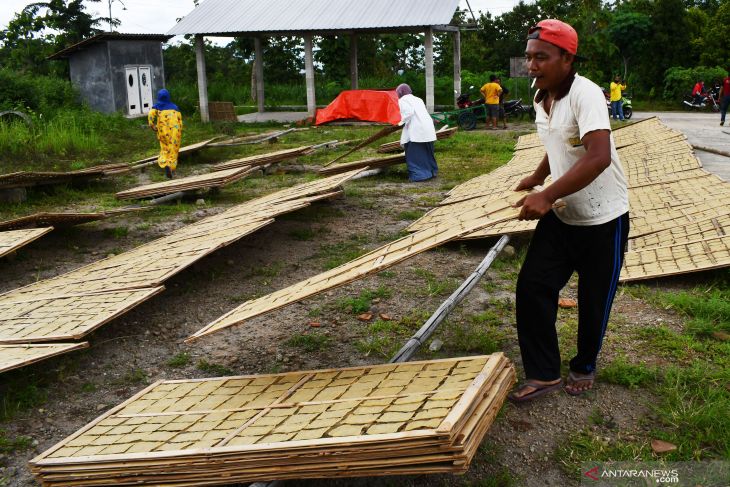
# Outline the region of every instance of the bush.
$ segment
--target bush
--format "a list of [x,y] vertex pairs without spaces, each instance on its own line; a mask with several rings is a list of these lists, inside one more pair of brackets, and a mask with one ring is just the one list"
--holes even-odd
[[0,68],[0,109],[29,109],[43,113],[54,111],[60,108],[76,107],[79,103],[79,96],[70,81],[54,77],[23,74],[6,68]]
[[673,101],[680,100],[686,94],[690,92],[698,80],[704,80],[708,89],[714,81],[721,80],[727,75],[727,71],[718,66],[714,67],[699,66],[694,68],[671,67],[665,72],[664,81],[664,91],[663,95],[664,99]]

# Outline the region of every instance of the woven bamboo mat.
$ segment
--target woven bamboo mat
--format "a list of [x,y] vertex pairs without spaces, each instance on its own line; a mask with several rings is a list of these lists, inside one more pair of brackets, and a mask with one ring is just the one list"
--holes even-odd
[[366,168],[371,169],[388,167],[394,165],[405,163],[405,153],[395,155],[391,156],[371,158],[357,161],[333,165],[319,169],[318,173],[321,175],[330,175],[337,174],[353,170],[353,169]]
[[80,343],[67,343],[15,345],[7,344],[0,344],[0,373],[24,366],[68,352],[83,349],[88,347],[88,342],[82,342]]
[[[162,282],[205,256],[273,222],[276,216],[303,208],[315,201],[340,195],[339,187],[360,171],[351,172],[294,186],[233,207],[225,211],[181,228],[168,235],[120,254],[100,260],[67,273],[13,290],[0,295],[0,343],[31,343],[78,339],[143,302],[163,290]],[[160,249],[165,249],[165,259],[159,259]],[[43,231],[38,229],[29,232]]]
[[247,157],[221,162],[213,166],[213,171],[219,171],[239,167],[251,166],[254,167],[280,162],[307,154],[312,150],[312,146],[304,146],[300,147],[255,155]]
[[101,165],[78,170],[63,172],[33,171],[23,171],[0,175],[0,188],[6,189],[8,188],[27,187],[37,185],[59,184],[64,182],[97,179],[108,175],[121,173],[129,170],[129,165],[122,163]]
[[271,479],[340,477],[402,473],[465,472],[514,381],[514,369],[502,353],[485,356],[256,376],[159,382],[142,391],[31,461],[32,470],[46,485],[61,486],[122,485],[206,485]]
[[413,256],[447,242],[467,235],[492,224],[516,218],[520,210],[511,206],[527,192],[512,193],[504,199],[489,201],[482,205],[474,203],[462,213],[454,214],[449,222],[436,224],[378,248],[352,261],[301,282],[257,299],[246,302],[214,321],[191,336],[187,341],[193,341],[203,336],[240,323],[248,319],[325,291],[348,283],[368,275],[379,272]]
[[0,344],[16,343],[31,343],[78,339],[107,322],[162,291],[163,287],[114,291],[106,293],[67,295],[36,299],[20,297],[0,296]]
[[116,193],[116,198],[121,200],[128,199],[136,199],[171,194],[180,191],[188,191],[225,186],[243,178],[255,169],[250,166],[244,166],[192,176],[155,183],[137,187]]
[[[631,228],[628,252],[622,280],[648,278],[725,266],[723,248],[718,242],[727,234],[730,211],[730,184],[702,169],[684,135],[665,126],[656,117],[616,129],[613,134],[627,179],[629,188]],[[481,204],[503,197],[537,166],[544,154],[536,134],[520,137],[513,159],[509,163],[488,174],[482,175],[452,189],[440,205],[409,226],[408,231],[419,231],[432,225],[447,223],[453,213],[462,211],[475,201]],[[476,238],[533,231],[536,222],[505,221],[491,225],[462,238]],[[690,257],[687,249],[696,254]]]
[[654,246],[647,249],[639,248],[627,252],[621,276],[622,281],[628,281],[680,274],[730,266],[730,236],[722,236],[693,241],[693,242],[662,246]]
[[[180,148],[179,153],[180,155],[184,154],[188,154],[199,150],[203,148],[209,144],[219,139],[221,137],[216,137],[206,140],[193,144],[185,146]],[[144,163],[149,162],[155,161],[159,158],[159,153],[147,157],[133,162],[132,161],[131,165],[135,165]]]
[[50,226],[57,228],[72,226],[113,217],[131,212],[141,211],[147,208],[141,207],[131,207],[129,208],[121,208],[99,212],[65,212],[61,213],[43,212],[0,222],[0,231],[21,229],[32,227],[45,227]]
[[22,247],[29,244],[37,239],[53,230],[53,227],[48,227],[42,228],[4,231],[0,232],[0,258],[17,250]]

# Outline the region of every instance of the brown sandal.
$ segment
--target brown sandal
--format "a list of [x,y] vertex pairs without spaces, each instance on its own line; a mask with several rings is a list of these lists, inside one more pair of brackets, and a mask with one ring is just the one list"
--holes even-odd
[[[559,381],[553,384],[543,384],[536,382],[533,380],[527,380],[514,391],[508,395],[508,400],[514,403],[526,402],[563,387],[563,382],[561,378]],[[516,393],[521,391],[527,387],[530,387],[536,390],[523,395],[516,395]]]

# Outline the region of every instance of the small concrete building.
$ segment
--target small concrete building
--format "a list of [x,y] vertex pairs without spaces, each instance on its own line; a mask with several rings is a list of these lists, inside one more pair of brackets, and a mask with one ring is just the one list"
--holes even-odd
[[164,87],[164,69],[162,51],[162,43],[168,40],[171,36],[159,34],[138,34],[102,33],[82,41],[52,55],[48,59],[68,59],[69,63],[71,81],[91,108],[100,112],[109,113],[121,111],[127,116],[133,117],[147,114],[153,104],[157,91]]

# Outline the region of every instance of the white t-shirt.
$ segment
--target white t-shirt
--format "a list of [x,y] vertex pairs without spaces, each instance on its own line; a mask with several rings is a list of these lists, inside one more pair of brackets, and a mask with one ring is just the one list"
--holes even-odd
[[408,142],[431,142],[437,139],[433,120],[427,110],[423,101],[419,98],[411,94],[407,94],[400,98],[398,102],[401,115],[401,121],[404,125],[401,136],[400,142],[401,146]]
[[[534,103],[538,134],[547,152],[552,179],[555,181],[568,171],[587,152],[581,141],[587,133],[597,130],[610,130],[610,122],[604,96],[599,86],[586,78],[576,74],[568,95],[552,103],[549,117],[543,108],[542,103]],[[627,212],[629,208],[628,192],[625,176],[616,149],[612,133],[610,135],[611,164],[593,181],[581,190],[562,198],[566,206],[555,211],[560,220],[567,224],[584,226],[597,225],[608,222]]]

